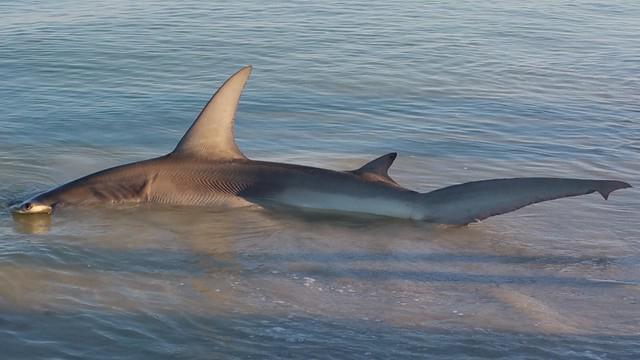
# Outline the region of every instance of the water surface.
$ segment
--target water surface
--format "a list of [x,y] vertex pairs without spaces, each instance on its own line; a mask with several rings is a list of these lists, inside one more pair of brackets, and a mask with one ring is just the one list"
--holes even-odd
[[[8,358],[150,359],[169,358],[549,358],[606,359],[640,357],[640,231],[638,227],[640,155],[640,7],[633,2],[440,2],[408,1],[397,4],[379,1],[206,4],[194,1],[111,1],[104,5],[68,0],[55,2],[23,1],[0,3],[0,348]],[[400,152],[390,176],[420,192],[463,181],[512,176],[554,176],[619,179],[637,187],[614,193],[608,202],[594,195],[539,204],[465,228],[447,229],[404,221],[266,213],[262,211],[170,208],[66,209],[52,217],[12,218],[6,208],[11,202],[106,167],[170,152],[218,84],[246,63],[254,65],[254,73],[242,99],[237,122],[238,144],[250,158],[349,169],[390,151]]]

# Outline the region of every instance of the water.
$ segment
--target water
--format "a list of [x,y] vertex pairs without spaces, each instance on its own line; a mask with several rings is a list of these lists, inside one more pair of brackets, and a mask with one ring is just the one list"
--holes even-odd
[[[166,358],[547,358],[608,359],[640,357],[640,182],[640,8],[634,1],[548,2],[368,2],[204,3],[193,1],[112,1],[106,4],[70,0],[2,2],[0,10],[0,344],[5,358],[153,359]],[[65,209],[54,216],[14,220],[6,209],[9,203],[98,169],[170,152],[214,89],[228,76],[245,63],[255,67],[239,108],[237,133],[239,146],[251,158],[348,169],[392,150],[401,153],[390,174],[402,184],[421,191],[463,181],[508,176],[555,176],[620,179],[637,187],[615,193],[608,202],[594,195],[539,204],[462,229],[447,229],[402,221],[298,216],[242,210],[152,209]]]

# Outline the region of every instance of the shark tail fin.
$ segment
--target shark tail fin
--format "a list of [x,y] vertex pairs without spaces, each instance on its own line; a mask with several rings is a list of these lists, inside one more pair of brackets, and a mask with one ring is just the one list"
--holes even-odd
[[626,188],[631,188],[632,186],[626,182],[618,181],[602,181],[599,187],[596,191],[606,200],[608,200],[609,196],[613,191]]
[[551,178],[513,178],[476,181],[447,187],[423,194],[421,204],[424,220],[438,223],[454,225],[463,225],[483,220],[489,217],[510,212],[535,203],[562,198],[582,195],[597,192],[607,199],[610,193],[616,190],[631,187],[628,183],[614,180],[594,180]]

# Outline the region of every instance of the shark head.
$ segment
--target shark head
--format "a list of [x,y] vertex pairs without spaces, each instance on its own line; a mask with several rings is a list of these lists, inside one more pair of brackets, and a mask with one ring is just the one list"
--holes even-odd
[[[230,160],[247,159],[239,149],[235,141],[234,130],[234,120],[242,91],[251,73],[252,66],[245,66],[229,78],[213,95],[173,151],[167,156],[175,159],[207,161],[218,160]],[[16,215],[41,214],[51,214],[58,205],[71,204],[116,203],[137,198],[143,190],[147,189],[148,184],[153,181],[146,177],[143,170],[126,174],[120,178],[123,182],[115,181],[119,178],[113,175],[113,171],[126,166],[122,166],[103,171],[68,183],[41,194],[10,207],[12,213]],[[131,164],[131,168],[135,168],[135,164]]]
[[51,214],[53,210],[53,206],[42,202],[40,202],[35,199],[29,199],[13,206],[11,208],[12,213],[17,214]]

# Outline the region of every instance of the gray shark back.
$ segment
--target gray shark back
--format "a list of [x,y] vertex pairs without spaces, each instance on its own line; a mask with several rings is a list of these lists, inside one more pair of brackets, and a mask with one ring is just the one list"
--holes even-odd
[[[368,213],[383,215],[394,213],[400,217],[410,218],[416,193],[385,181],[369,178],[370,172],[364,175],[305,166],[238,159],[226,161],[182,163],[178,166],[168,166],[169,170],[157,176],[151,184],[147,201],[157,203],[180,205],[219,206],[241,206],[254,205],[269,207],[282,205],[312,209]],[[393,207],[404,209],[394,212]]]

